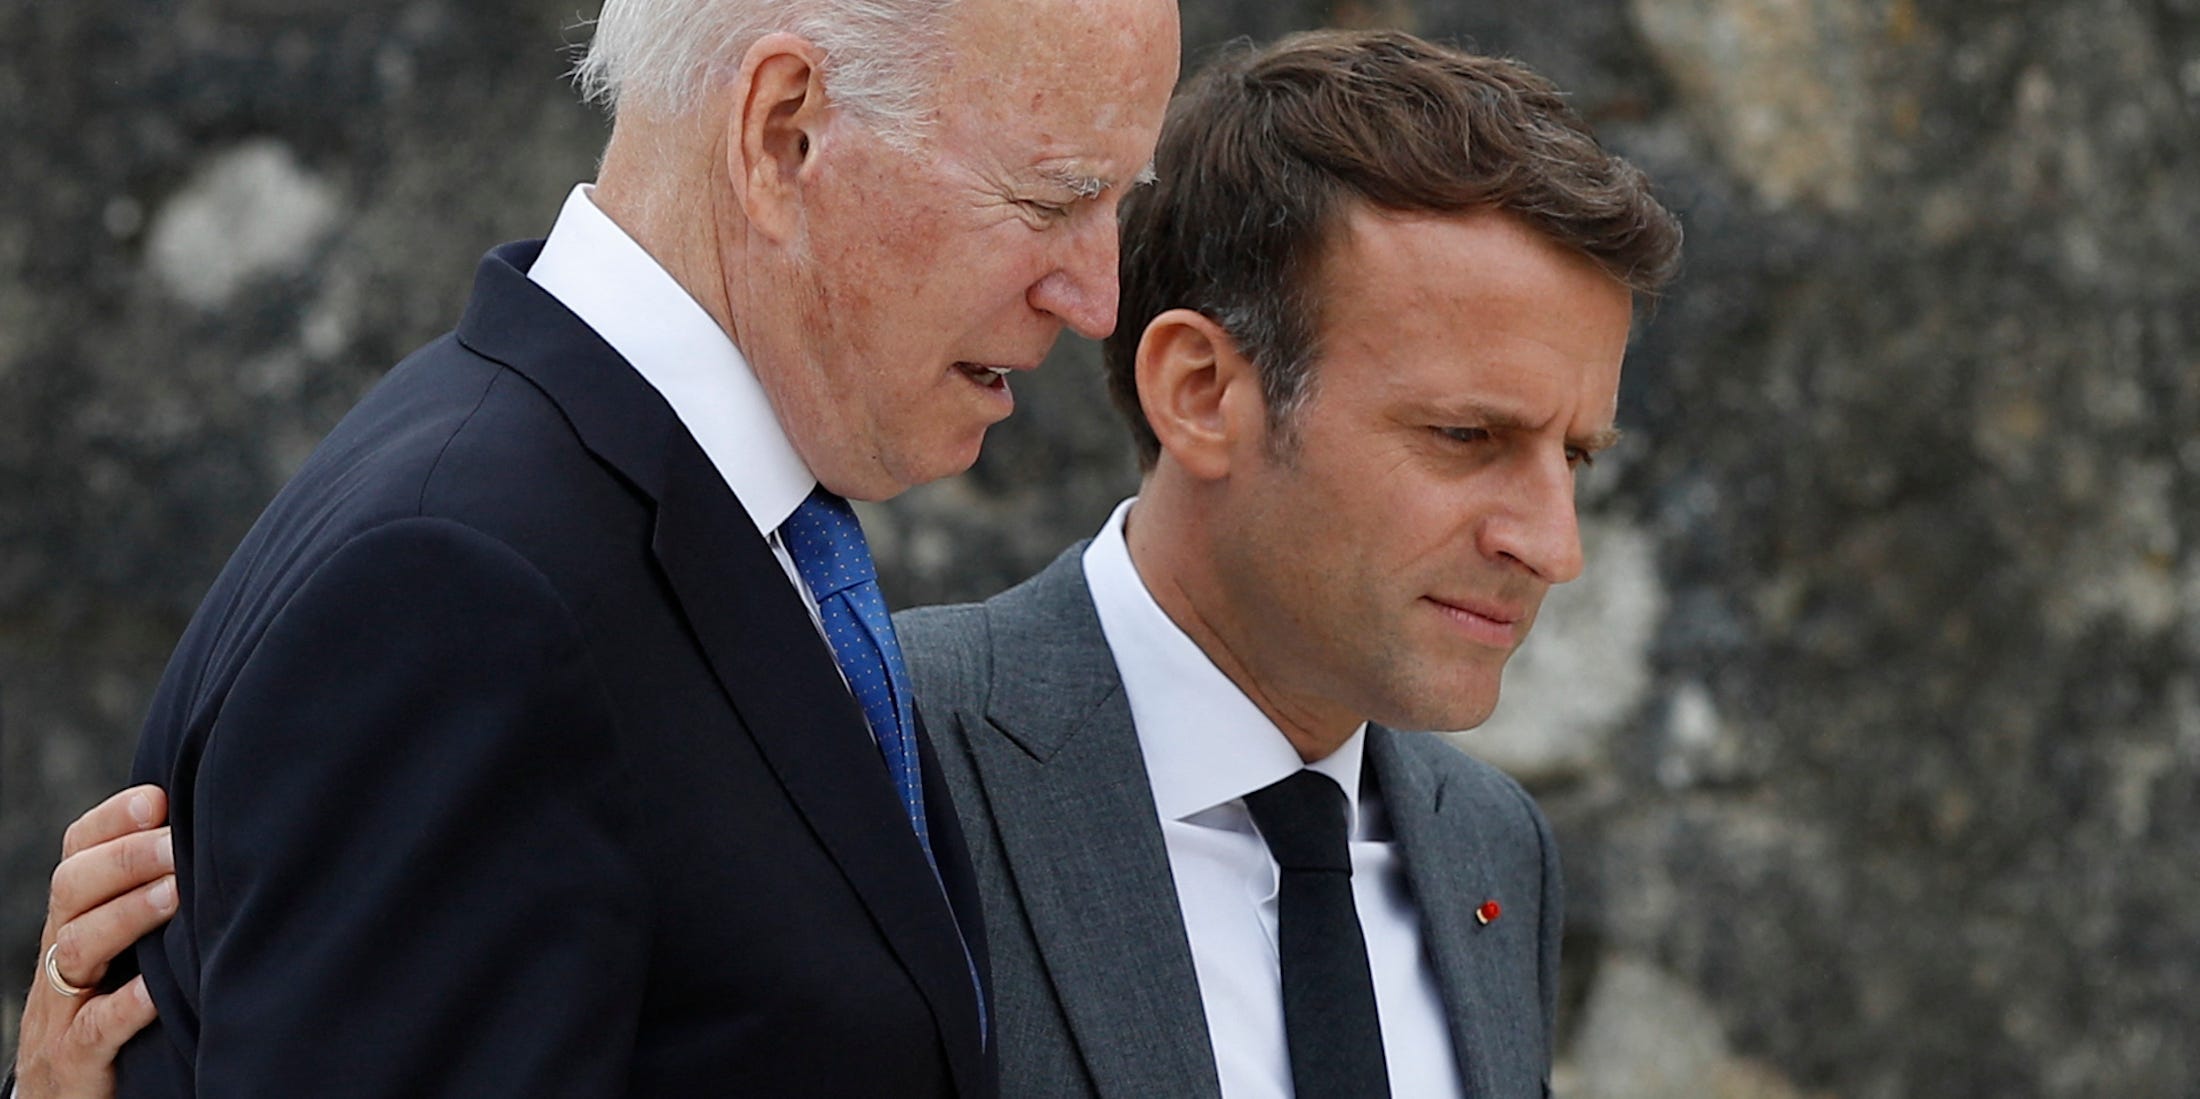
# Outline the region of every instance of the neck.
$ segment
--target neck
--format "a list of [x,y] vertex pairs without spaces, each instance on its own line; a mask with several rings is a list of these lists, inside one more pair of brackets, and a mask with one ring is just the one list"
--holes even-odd
[[1200,496],[1208,488],[1182,475],[1164,458],[1142,481],[1139,499],[1126,519],[1125,538],[1136,573],[1163,612],[1283,734],[1305,762],[1312,763],[1333,754],[1362,725],[1361,719],[1317,699],[1294,694],[1285,686],[1288,676],[1262,674],[1263,655],[1276,649],[1257,644],[1224,579],[1208,517],[1220,513]]
[[591,198],[600,210],[643,248],[719,325],[738,347],[745,347],[736,323],[727,265],[745,240],[745,224],[725,185],[721,142],[692,124],[622,114],[606,148]]

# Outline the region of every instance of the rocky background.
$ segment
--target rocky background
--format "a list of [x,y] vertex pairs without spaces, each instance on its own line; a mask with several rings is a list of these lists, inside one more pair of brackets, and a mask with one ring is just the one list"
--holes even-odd
[[[1189,59],[1227,38],[1320,25],[1396,25],[1525,58],[1568,86],[1609,141],[1649,168],[1689,226],[1688,271],[1639,338],[1622,395],[1629,440],[1587,482],[1590,575],[1554,599],[1493,723],[1458,740],[1527,780],[1560,827],[1572,892],[1562,1092],[1584,1097],[2200,1096],[2200,235],[2200,0],[1585,0],[1559,5],[1452,0],[1183,0]],[[135,729],[169,647],[235,538],[316,439],[390,362],[452,322],[482,249],[545,230],[568,186],[589,176],[604,126],[560,84],[580,0],[0,0],[12,47],[0,68],[0,1011],[10,1045],[61,824],[123,780]],[[1085,344],[1067,344],[968,477],[915,492],[868,517],[899,602],[979,597],[1026,573],[1094,526],[1134,478]]]

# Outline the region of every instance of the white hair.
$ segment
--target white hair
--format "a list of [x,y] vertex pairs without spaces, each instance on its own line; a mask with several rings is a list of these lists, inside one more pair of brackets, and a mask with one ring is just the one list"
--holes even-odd
[[573,74],[585,98],[617,112],[623,105],[670,116],[692,108],[757,39],[774,32],[791,32],[813,43],[825,53],[824,76],[834,101],[890,138],[906,140],[920,132],[934,108],[932,83],[947,51],[946,17],[958,0],[604,0],[591,42]]

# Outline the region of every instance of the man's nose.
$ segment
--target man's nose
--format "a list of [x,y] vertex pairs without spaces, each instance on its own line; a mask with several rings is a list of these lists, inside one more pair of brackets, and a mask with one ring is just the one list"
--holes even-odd
[[1116,320],[1118,289],[1117,266],[1117,228],[1112,209],[1090,211],[1064,243],[1058,265],[1030,289],[1031,307],[1058,317],[1074,331],[1090,339],[1102,339],[1112,332]]
[[1499,505],[1483,524],[1482,549],[1486,555],[1514,560],[1548,584],[1563,584],[1580,576],[1584,562],[1575,500],[1573,471],[1561,455],[1554,459],[1525,462]]

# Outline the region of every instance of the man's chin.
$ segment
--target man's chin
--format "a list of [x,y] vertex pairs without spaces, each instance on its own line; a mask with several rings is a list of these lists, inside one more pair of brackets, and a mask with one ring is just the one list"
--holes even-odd
[[912,486],[959,475],[973,467],[981,455],[988,424],[976,428],[965,437],[936,450],[920,472],[922,478],[913,482]]
[[876,502],[888,499],[910,489],[968,472],[981,454],[985,428],[979,427],[965,438],[926,449],[920,452],[901,455],[898,460],[883,460],[875,465],[872,476],[863,480],[858,491],[847,492],[835,491],[848,498]]
[[1468,732],[1477,728],[1488,720],[1494,711],[1494,705],[1471,710],[1454,712],[1411,727],[1417,731],[1438,732]]
[[1497,706],[1499,692],[1492,686],[1478,686],[1470,691],[1450,691],[1441,696],[1422,699],[1421,704],[1402,708],[1403,712],[1388,718],[1374,717],[1375,722],[1395,729],[1417,731],[1462,732],[1476,728],[1488,720]]

